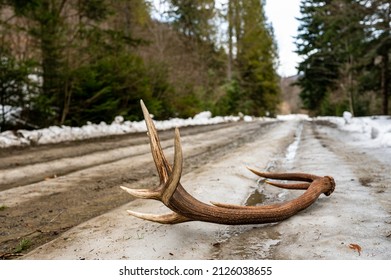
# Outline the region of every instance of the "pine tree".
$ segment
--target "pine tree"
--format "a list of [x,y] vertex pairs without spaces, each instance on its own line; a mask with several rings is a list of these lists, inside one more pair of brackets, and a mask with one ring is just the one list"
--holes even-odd
[[[59,123],[64,121],[69,106],[70,96],[70,74],[72,70],[72,66],[69,59],[72,55],[73,49],[77,44],[72,40],[77,37],[79,31],[80,23],[87,20],[98,21],[106,18],[108,14],[108,7],[104,0],[70,1],[72,0],[38,0],[30,1],[10,0],[6,3],[12,7],[16,16],[23,18],[28,22],[27,26],[23,26],[27,32],[26,36],[30,36],[35,42],[35,48],[39,54],[40,65],[42,81],[42,93],[36,97],[34,104],[34,110],[31,114],[39,124],[45,126],[54,123]],[[78,24],[71,20],[78,19]],[[73,13],[77,10],[77,14]]]
[[194,39],[197,41],[205,41],[209,42],[213,40],[213,36],[215,32],[215,29],[212,21],[215,15],[215,6],[214,0],[170,0],[171,5],[172,7],[170,13],[173,20],[173,24],[176,29],[183,34],[189,39]]
[[253,0],[241,1],[236,0],[232,3],[233,13],[233,21],[234,31],[236,38],[236,61],[239,83],[241,85],[243,93],[239,102],[239,108],[243,113],[256,115],[275,114],[277,105],[279,101],[279,96],[278,77],[276,73],[276,46],[274,41],[272,29],[268,26],[264,12],[264,2],[257,0]]
[[387,0],[376,0],[367,2],[362,0],[366,15],[365,19],[367,35],[370,39],[367,45],[366,45],[370,51],[367,55],[374,64],[372,67],[380,72],[378,77],[374,79],[379,81],[380,87],[379,91],[382,99],[382,107],[381,112],[385,115],[389,114],[389,104],[388,100],[390,95],[390,87],[391,71],[390,67],[391,43],[391,33],[390,29],[391,21],[391,3]]
[[297,53],[304,58],[299,67],[300,78],[298,82],[302,89],[301,96],[306,108],[321,114],[339,114],[344,110],[348,110],[354,113],[356,109],[355,98],[358,94],[360,69],[363,62],[362,57],[364,52],[365,32],[363,24],[364,15],[362,6],[354,0],[315,1],[305,0],[300,3],[302,16],[297,39]]

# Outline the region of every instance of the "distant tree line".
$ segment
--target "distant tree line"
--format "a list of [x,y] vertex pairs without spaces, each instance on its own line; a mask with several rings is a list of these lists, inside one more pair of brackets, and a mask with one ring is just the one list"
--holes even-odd
[[[264,14],[264,0],[228,0],[219,8],[213,0],[162,0],[163,11],[155,9],[149,0],[0,0],[0,106],[0,124],[1,130],[20,127],[33,128],[54,125],[81,125],[88,121],[95,122],[110,122],[119,114],[130,120],[140,120],[139,100],[143,99],[156,118],[189,117],[203,110],[209,110],[216,114],[235,114],[240,113],[256,115],[275,114],[279,100],[279,79],[276,73],[277,58],[273,32]],[[7,124],[5,116],[10,107],[21,109],[17,123]],[[153,14],[160,14],[159,21]]]
[[391,76],[390,65],[391,41],[391,2],[387,0],[302,0],[299,33],[297,39],[297,52],[303,59],[298,68],[300,77],[298,83],[302,87],[301,97],[306,108],[311,110],[314,114],[333,115],[341,115],[346,109],[355,115],[382,114],[389,115],[390,105],[388,101],[390,94],[390,80]]

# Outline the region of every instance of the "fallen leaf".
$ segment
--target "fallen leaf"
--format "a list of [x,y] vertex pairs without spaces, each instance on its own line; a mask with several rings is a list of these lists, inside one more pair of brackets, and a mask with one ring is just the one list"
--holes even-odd
[[57,176],[55,173],[54,175],[46,177],[45,176],[45,180],[49,180],[57,178]]
[[349,248],[357,251],[360,257],[361,253],[361,249],[362,250],[361,246],[360,246],[357,244],[349,244]]

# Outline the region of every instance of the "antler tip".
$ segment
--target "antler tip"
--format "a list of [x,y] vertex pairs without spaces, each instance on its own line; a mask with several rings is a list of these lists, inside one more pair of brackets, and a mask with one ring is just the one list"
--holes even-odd
[[135,190],[122,186],[120,186],[121,189],[129,193],[133,192]]
[[159,215],[142,213],[130,210],[127,210],[128,214],[135,217],[145,220],[149,221],[156,222],[163,224],[176,224],[186,222],[192,220],[175,212],[167,214],[163,214]]
[[120,186],[120,188],[133,196],[134,196],[138,198],[156,198],[160,197],[158,191],[147,189],[133,189],[122,186]]

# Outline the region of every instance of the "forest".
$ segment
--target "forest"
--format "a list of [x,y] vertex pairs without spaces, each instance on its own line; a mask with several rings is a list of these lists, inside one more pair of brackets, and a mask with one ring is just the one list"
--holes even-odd
[[[111,122],[119,114],[129,121],[142,119],[138,100],[142,98],[156,119],[176,117],[188,118],[206,109],[216,115],[244,114],[256,116],[274,116],[279,113],[279,105],[284,97],[281,93],[281,83],[284,78],[277,75],[278,49],[272,25],[265,14],[265,0],[87,0],[0,0],[0,130],[23,128],[32,129],[54,125],[80,126],[88,122]],[[391,46],[390,27],[390,2],[385,0],[334,0],[329,1],[303,0],[300,5],[301,12],[300,25],[296,40],[297,52],[302,58],[294,84],[299,87],[303,110],[313,115],[341,115],[346,109],[355,115],[388,114],[390,106],[388,102],[390,73],[389,59]],[[14,118],[7,118],[12,113]]]
[[341,115],[344,111],[348,111],[357,116],[370,115],[389,114],[390,106],[388,102],[390,82],[390,65],[391,35],[390,30],[391,20],[391,5],[389,0],[302,0],[300,8],[301,12],[300,25],[296,39],[297,53],[303,58],[298,68],[299,78],[298,83],[301,89],[301,96],[304,106],[316,114],[325,115]]
[[[2,1],[1,43],[2,70],[0,104],[21,108],[19,125],[39,127],[55,124],[76,126],[88,122],[111,122],[118,114],[129,120],[142,118],[138,101],[142,98],[157,119],[176,117],[191,117],[203,110],[208,110],[220,115],[239,113],[256,115],[275,114],[279,94],[278,79],[276,72],[276,49],[271,28],[266,21],[262,2],[255,0],[245,1],[239,0],[231,1],[218,10],[214,0],[169,0],[159,3],[167,8],[157,12],[151,2],[142,0],[35,0],[31,1]],[[224,31],[219,25],[227,26]]]

